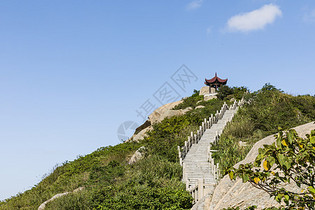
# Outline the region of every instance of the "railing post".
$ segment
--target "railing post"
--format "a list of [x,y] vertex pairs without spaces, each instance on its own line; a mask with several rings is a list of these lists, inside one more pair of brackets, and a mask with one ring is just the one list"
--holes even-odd
[[204,195],[203,194],[203,179],[198,179],[198,201],[201,200]]
[[196,188],[195,187],[196,192],[195,203],[200,199],[197,198],[199,198],[198,194],[199,196],[198,184]]
[[186,191],[188,188],[187,187],[188,181],[186,179],[186,173],[185,164],[183,161],[183,167],[182,165],[183,169],[183,180],[185,181],[186,185]]
[[185,143],[185,157],[188,152],[187,143],[187,142],[186,140]]
[[192,140],[193,145],[195,143],[193,133],[192,131],[190,136]]
[[217,163],[217,171],[218,175],[217,176],[219,181],[220,176],[219,163]]
[[182,158],[181,153],[180,146],[178,146],[179,160],[181,167],[182,165]]

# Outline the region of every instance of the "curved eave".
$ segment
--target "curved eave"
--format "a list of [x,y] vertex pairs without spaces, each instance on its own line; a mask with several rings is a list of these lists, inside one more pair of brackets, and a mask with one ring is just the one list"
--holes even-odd
[[209,80],[205,79],[205,85],[206,83],[209,84],[218,83],[222,83],[224,85],[227,83],[228,79],[223,79],[225,80],[218,78],[213,78]]

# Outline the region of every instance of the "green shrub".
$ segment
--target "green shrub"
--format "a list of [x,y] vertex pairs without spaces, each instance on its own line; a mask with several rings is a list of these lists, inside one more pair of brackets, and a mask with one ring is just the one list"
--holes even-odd
[[[49,199],[56,194],[66,192],[71,192],[78,187],[85,186],[84,190],[80,192],[66,195],[53,201],[47,205],[47,209],[162,209],[190,209],[192,206],[192,197],[185,189],[185,185],[181,182],[182,174],[182,169],[178,163],[177,145],[182,145],[191,131],[196,131],[204,118],[212,114],[222,106],[223,100],[213,100],[200,103],[206,107],[201,109],[192,110],[185,115],[168,118],[159,123],[153,125],[154,130],[148,134],[148,137],[140,143],[125,143],[114,146],[103,147],[88,155],[80,157],[74,161],[66,162],[58,166],[37,185],[30,190],[16,196],[12,198],[0,203],[0,209],[36,209],[40,204]],[[141,146],[145,146],[145,158],[132,165],[128,165],[127,161],[134,152]],[[196,90],[194,95],[186,99],[186,105],[196,107],[196,102],[203,99]]]
[[[286,129],[293,127],[315,120],[315,98],[311,96],[294,96],[283,93],[282,91],[267,83],[261,90],[245,96],[246,99],[249,104],[245,104],[234,117],[231,123],[225,128],[217,145],[213,145],[212,149],[220,150],[214,155],[215,161],[219,163],[222,175],[226,174],[227,170],[245,157],[255,143],[262,138],[277,132],[279,127]],[[240,141],[244,144],[240,145]]]
[[200,97],[199,92],[200,91],[194,90],[194,94],[190,97],[185,98],[182,103],[178,105],[173,108],[175,110],[184,109],[188,107],[190,107],[194,109],[197,105],[198,100],[199,101],[201,101],[205,98],[201,95]]

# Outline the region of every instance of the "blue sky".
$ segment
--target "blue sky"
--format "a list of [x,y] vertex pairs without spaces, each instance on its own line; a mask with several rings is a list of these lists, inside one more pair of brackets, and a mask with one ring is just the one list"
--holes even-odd
[[[23,1],[0,1],[0,92],[1,96],[0,111],[0,163],[1,167],[0,180],[0,200],[4,199],[30,188],[40,181],[44,174],[49,173],[56,164],[75,159],[79,155],[87,154],[100,147],[119,143],[117,136],[117,128],[125,121],[142,122],[136,112],[146,100],[153,100],[153,94],[167,81],[182,97],[191,95],[193,90],[202,88],[204,77],[211,78],[216,71],[220,77],[229,79],[229,86],[246,86],[252,91],[261,88],[267,81],[290,94],[315,94],[315,2],[311,0],[290,1],[278,0],[253,0],[231,1],[223,0],[123,1],[119,0],[111,1],[104,0],[86,1],[77,0],[61,1],[36,0]],[[199,79],[190,83],[184,90],[180,89],[172,82],[171,77],[184,63]]]

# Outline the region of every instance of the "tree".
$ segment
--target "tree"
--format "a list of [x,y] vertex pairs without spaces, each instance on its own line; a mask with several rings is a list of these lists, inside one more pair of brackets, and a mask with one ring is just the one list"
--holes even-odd
[[219,87],[217,93],[218,91],[218,93],[217,97],[222,100],[224,100],[226,98],[231,99],[233,97],[238,100],[240,100],[248,90],[247,88],[242,86],[243,87],[230,87],[226,85],[222,85],[224,86]]
[[[304,138],[300,138],[294,129],[284,132],[280,131],[276,136],[276,142],[271,145],[264,145],[264,148],[259,148],[259,154],[256,158],[254,164],[241,164],[238,169],[233,168],[228,172],[231,179],[238,177],[242,178],[244,182],[250,182],[255,187],[265,191],[275,198],[280,204],[283,200],[286,205],[285,208],[305,208],[314,209],[315,205],[315,191],[314,187],[315,179],[315,130],[314,130]],[[289,183],[293,182],[302,190],[298,192],[288,191],[283,184]]]

